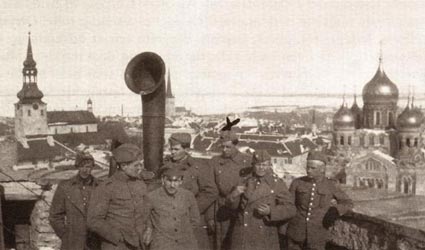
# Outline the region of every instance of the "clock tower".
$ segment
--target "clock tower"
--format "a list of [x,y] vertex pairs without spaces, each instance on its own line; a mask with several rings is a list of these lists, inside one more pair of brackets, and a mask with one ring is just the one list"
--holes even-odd
[[17,96],[20,100],[15,105],[15,135],[17,139],[24,139],[29,136],[47,136],[48,132],[47,117],[47,104],[42,101],[43,94],[39,89],[37,85],[37,72],[36,63],[33,58],[30,33],[29,33],[26,59],[23,63],[23,82],[22,89],[18,92]]

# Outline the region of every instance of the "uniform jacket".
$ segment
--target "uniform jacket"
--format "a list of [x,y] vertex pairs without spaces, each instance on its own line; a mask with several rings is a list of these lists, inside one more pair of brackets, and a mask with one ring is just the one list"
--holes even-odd
[[[296,211],[293,198],[284,181],[271,173],[267,173],[264,177],[251,177],[245,181],[246,191],[241,195],[236,197],[228,196],[228,205],[237,211],[237,218],[232,235],[231,246],[231,250],[279,250],[280,247],[279,242],[278,228],[282,223],[295,215]],[[258,214],[256,208],[262,204],[268,204],[272,210],[269,216],[262,216]]]
[[[251,165],[251,157],[238,151],[231,158],[225,158],[221,156],[213,157],[209,162],[209,166],[210,176],[202,186],[199,200],[214,200],[214,204],[205,213],[206,220],[214,220],[216,227],[216,249],[227,249],[229,246],[229,241],[233,225],[232,219],[235,215],[234,211],[227,207],[225,203],[227,197],[234,187],[248,177],[252,168]],[[197,201],[201,204],[202,202]]]
[[150,246],[150,250],[198,250],[198,244],[195,237],[194,231],[199,228],[200,215],[194,195],[189,191],[182,188],[173,196],[168,195],[163,187],[161,187],[152,192],[147,195],[145,204],[149,217],[147,225],[153,229],[152,236],[152,240]]
[[141,180],[128,177],[123,171],[117,171],[108,179],[103,183],[97,187],[90,202],[88,214],[88,227],[103,238],[102,245],[102,249],[118,249],[119,241],[123,239],[127,245],[134,247],[139,247],[141,242],[146,219],[143,201],[144,197],[147,193],[147,188],[145,183]]
[[[208,180],[213,178],[212,172],[209,169],[209,165],[203,164],[200,160],[196,160],[189,155],[188,154],[185,158],[178,162],[180,164],[177,166],[185,166],[180,169],[184,174],[182,187],[192,192],[195,197],[197,201],[199,210],[201,214],[200,228],[195,231],[195,235],[197,239],[201,250],[207,250],[211,249],[210,242],[208,235],[206,223],[205,216],[206,211],[211,207],[215,200],[215,198],[207,197],[202,196],[204,185]],[[172,164],[174,163],[170,158],[164,160]]]
[[309,245],[322,245],[329,237],[329,233],[326,227],[327,219],[325,215],[329,212],[332,205],[330,200],[335,199],[337,202],[336,208],[340,216],[344,214],[354,206],[351,200],[336,184],[333,180],[325,178],[318,182],[306,176],[295,179],[292,183],[289,190],[295,198],[295,203],[297,210],[297,212],[294,218],[290,220],[287,231],[287,236],[294,241],[299,242],[307,241]]
[[98,185],[98,181],[93,178],[88,183],[83,185],[81,178],[78,175],[70,179],[60,182],[53,197],[52,204],[50,208],[49,219],[51,225],[58,237],[62,240],[61,249],[64,250],[73,249],[71,250],[95,249],[99,249],[99,243],[97,237],[92,233],[87,231],[87,209],[92,190]]

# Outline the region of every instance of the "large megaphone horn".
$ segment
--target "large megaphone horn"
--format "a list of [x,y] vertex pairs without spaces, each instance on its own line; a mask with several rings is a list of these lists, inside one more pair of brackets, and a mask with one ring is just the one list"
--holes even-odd
[[126,68],[125,73],[125,81],[128,88],[135,93],[141,95],[142,103],[143,137],[143,149],[145,169],[156,172],[158,168],[162,165],[163,157],[164,135],[165,111],[165,64],[160,56],[152,52],[144,52],[131,59]]

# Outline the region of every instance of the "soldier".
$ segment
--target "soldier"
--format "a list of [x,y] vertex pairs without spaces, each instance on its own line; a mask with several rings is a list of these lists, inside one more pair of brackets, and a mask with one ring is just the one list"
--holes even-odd
[[198,246],[194,231],[199,229],[199,212],[195,198],[192,192],[180,187],[182,184],[184,175],[178,168],[172,167],[164,170],[162,176],[162,188],[158,188],[147,195],[145,205],[149,217],[145,234],[143,240],[146,245],[150,245],[150,250],[197,250]]
[[231,250],[279,250],[280,248],[278,229],[282,222],[294,216],[296,211],[292,195],[289,192],[285,182],[273,173],[271,167],[271,158],[267,151],[261,150],[254,154],[252,159],[254,170],[252,176],[247,179],[243,185],[236,186],[229,196],[227,200],[230,206],[237,211],[238,215],[232,235]]
[[[307,176],[301,177],[294,180],[290,187],[290,191],[295,198],[295,203],[297,210],[296,216],[290,220],[287,231],[288,243],[288,250],[310,249],[308,250],[324,250],[329,236],[328,228],[333,224],[337,217],[344,214],[352,208],[353,204],[350,198],[337,186],[335,182],[326,178],[325,173],[327,161],[325,155],[317,151],[311,151],[307,158]],[[336,200],[337,204],[333,207],[332,200]]]
[[222,153],[220,156],[214,157],[209,161],[211,172],[212,170],[211,176],[203,188],[201,195],[201,199],[209,200],[213,198],[215,201],[213,208],[207,211],[205,216],[208,224],[209,230],[214,231],[216,239],[215,240],[215,249],[229,249],[230,245],[230,239],[234,221],[235,215],[233,211],[225,205],[226,198],[231,192],[233,187],[242,182],[242,180],[247,178],[249,173],[251,170],[251,156],[243,154],[237,149],[238,138],[232,130],[226,130],[221,132],[220,141],[222,148]]
[[146,185],[139,177],[142,169],[141,158],[141,152],[139,148],[132,144],[124,144],[113,150],[112,153],[118,168],[116,172],[96,189],[91,200],[89,208],[88,217],[89,228],[102,237],[102,250],[121,250],[125,249],[132,250],[141,249],[142,245],[142,238],[146,216],[144,215],[143,204],[144,197],[147,193],[147,189]]
[[49,218],[50,223],[56,234],[62,240],[61,249],[64,250],[73,249],[78,250],[99,249],[99,242],[95,235],[87,230],[87,213],[88,205],[93,189],[98,185],[98,181],[90,174],[94,166],[94,159],[90,154],[84,153],[77,153],[74,167],[78,168],[78,174],[71,179],[60,182],[54,195],[50,209]]
[[198,241],[200,250],[208,250],[212,248],[209,236],[208,237],[207,226],[204,216],[207,209],[211,206],[215,199],[201,199],[199,195],[204,183],[205,183],[209,173],[208,167],[195,160],[189,155],[188,151],[190,148],[191,136],[187,133],[174,133],[170,136],[169,141],[171,156],[166,161],[166,166],[176,168],[183,173],[183,178],[182,187],[192,192],[197,200],[199,209],[201,214],[201,220],[200,227],[194,232]]

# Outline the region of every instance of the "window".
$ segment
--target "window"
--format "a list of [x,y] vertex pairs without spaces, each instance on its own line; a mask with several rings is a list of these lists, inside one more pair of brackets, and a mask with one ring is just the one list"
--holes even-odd
[[28,117],[29,116],[31,116],[31,110],[27,110]]
[[71,127],[70,130],[71,133],[73,133],[73,127]]
[[394,117],[393,119],[393,112],[389,112],[388,115],[388,126],[393,127],[394,123],[393,122]]
[[288,160],[288,164],[292,164],[292,158],[289,158]]
[[57,128],[55,128],[55,134],[57,134]]
[[381,123],[381,113],[377,111],[375,114],[375,125],[380,125]]
[[342,136],[340,136],[340,145],[344,145],[344,137]]
[[406,145],[409,147],[411,147],[411,142],[410,138],[407,138],[406,141]]
[[90,127],[86,126],[86,132],[89,132],[89,128]]
[[384,135],[380,135],[379,139],[379,143],[382,145],[384,145],[385,141],[385,139]]
[[414,147],[418,147],[418,138],[415,138],[414,141]]
[[364,135],[360,135],[360,144],[361,146],[365,146],[365,140]]
[[350,136],[348,136],[348,145],[351,145],[352,143],[352,137]]
[[369,145],[373,145],[372,146],[375,144],[374,141],[374,135],[372,134],[370,135],[369,136]]
[[41,116],[44,116],[44,110],[41,109],[40,112]]

